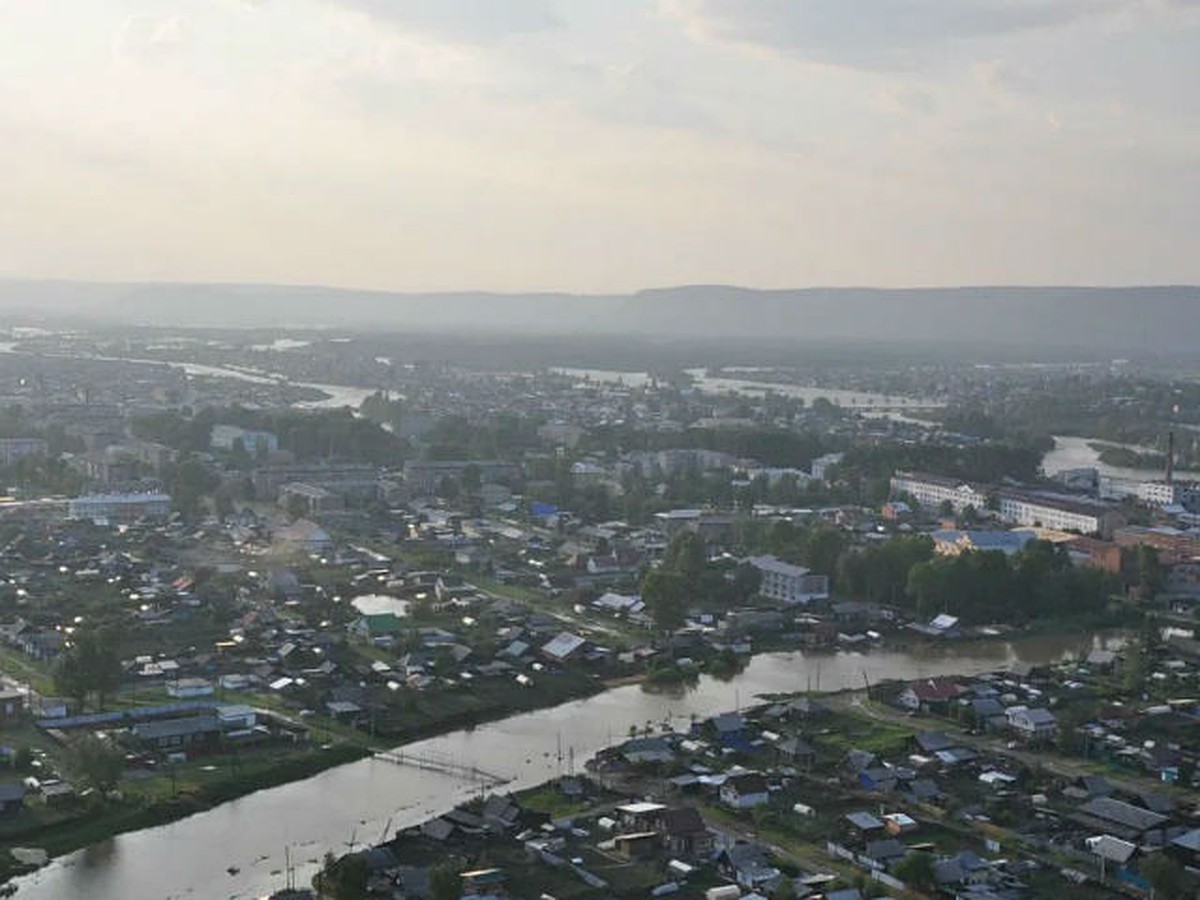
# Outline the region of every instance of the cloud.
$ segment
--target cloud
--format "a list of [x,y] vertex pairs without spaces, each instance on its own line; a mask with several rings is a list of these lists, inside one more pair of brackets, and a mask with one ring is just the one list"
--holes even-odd
[[562,24],[550,0],[329,0],[333,5],[364,14],[375,20],[393,25],[401,29],[423,33],[447,41],[470,43],[495,43],[515,35],[543,31]]
[[148,61],[172,57],[191,43],[189,28],[182,16],[175,14],[163,16],[135,15],[127,18],[119,30],[113,43],[113,54],[117,59],[125,61]]
[[1002,60],[993,60],[973,65],[973,72],[978,82],[985,90],[994,95],[1027,94],[1035,92],[1038,86],[1037,79],[1027,70],[1012,65]]
[[691,33],[711,40],[753,45],[820,62],[864,68],[914,67],[952,42],[1060,27],[1122,9],[1129,0],[852,0],[667,0],[667,8],[684,21]]

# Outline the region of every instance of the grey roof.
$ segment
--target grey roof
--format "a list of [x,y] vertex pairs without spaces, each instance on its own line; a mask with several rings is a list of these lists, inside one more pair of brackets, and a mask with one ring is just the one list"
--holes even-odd
[[714,717],[710,720],[714,728],[720,733],[726,733],[742,731],[746,728],[746,721],[741,715],[734,713],[726,713]]
[[1122,864],[1127,863],[1137,851],[1137,845],[1131,842],[1125,841],[1110,835],[1102,835],[1088,842],[1092,852],[1106,860]]
[[1055,724],[1057,720],[1053,713],[1047,708],[1031,708],[1024,711],[1024,715],[1033,726]]
[[893,838],[868,842],[865,853],[868,858],[882,862],[900,858],[906,855],[907,851],[903,844]]
[[1171,842],[1173,846],[1196,853],[1200,853],[1200,828],[1188,832],[1175,839]]
[[585,638],[566,632],[562,632],[544,645],[541,649],[544,654],[559,660],[565,659],[580,649],[585,643]]
[[1159,792],[1148,792],[1140,795],[1138,799],[1141,801],[1141,805],[1150,811],[1164,815],[1169,815],[1174,813],[1176,809],[1176,802],[1172,796]]
[[1131,830],[1146,831],[1157,827],[1169,820],[1166,816],[1134,806],[1126,802],[1107,797],[1100,797],[1092,800],[1080,807],[1079,812],[1087,816],[1115,823]]
[[448,839],[455,832],[455,825],[443,818],[437,818],[428,821],[421,825],[420,830],[424,836],[440,842]]
[[868,751],[857,749],[852,749],[847,753],[846,762],[848,768],[855,772],[860,772],[865,770],[872,766],[876,760],[876,756]]
[[770,866],[770,855],[768,850],[760,844],[747,842],[740,842],[731,847],[726,848],[725,855],[731,865],[736,869],[760,869]]
[[915,739],[917,744],[924,753],[931,753],[948,749],[958,745],[952,739],[943,732],[925,732],[917,735]]
[[22,783],[13,781],[0,783],[0,803],[7,803],[22,800],[25,795],[25,789]]
[[860,830],[865,831],[880,829],[884,827],[883,823],[870,813],[863,811],[859,811],[846,814],[845,819]]
[[815,750],[809,744],[799,737],[789,737],[780,742],[776,747],[781,753],[794,758],[815,756]]
[[909,785],[909,793],[916,799],[921,800],[934,799],[941,796],[942,792],[935,782],[932,779],[925,778],[912,780]]
[[216,732],[222,729],[217,718],[211,714],[186,718],[171,719],[134,724],[132,731],[141,740],[160,740],[165,738],[178,737]]

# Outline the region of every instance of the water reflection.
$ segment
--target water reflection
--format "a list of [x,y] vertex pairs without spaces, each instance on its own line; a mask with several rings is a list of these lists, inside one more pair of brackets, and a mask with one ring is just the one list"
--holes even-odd
[[[478,785],[378,760],[368,760],[330,770],[308,780],[257,793],[174,824],[120,836],[105,848],[77,853],[20,882],[20,897],[35,900],[87,897],[91,900],[160,900],[164,897],[254,897],[282,887],[280,877],[270,874],[283,868],[285,846],[291,847],[293,860],[313,860],[299,865],[298,876],[303,883],[316,870],[316,861],[328,849],[342,847],[352,834],[376,836],[390,822],[392,829],[414,825],[478,793]],[[755,703],[763,695],[812,689],[835,690],[859,687],[892,678],[908,679],[950,674],[972,674],[1022,662],[1041,665],[1084,653],[1095,647],[1118,648],[1122,638],[1069,635],[873,651],[869,652],[775,653],[754,657],[742,673],[726,682],[702,674],[693,685],[622,686],[583,700],[406,745],[405,753],[431,755],[512,778],[508,790],[522,790],[565,772],[571,758],[579,763],[630,732],[669,722],[684,728],[693,720]]]

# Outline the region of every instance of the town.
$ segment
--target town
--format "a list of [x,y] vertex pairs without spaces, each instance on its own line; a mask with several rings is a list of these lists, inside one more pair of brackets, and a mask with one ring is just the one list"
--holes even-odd
[[[0,729],[10,771],[0,781],[0,834],[9,878],[121,832],[152,827],[360,759],[431,770],[479,784],[486,795],[407,827],[364,851],[295,860],[329,897],[588,896],[882,896],[895,892],[986,898],[1188,894],[1197,861],[1196,599],[1200,598],[1200,488],[1187,473],[1200,462],[1200,389],[1128,363],[999,368],[886,359],[698,370],[677,347],[659,372],[572,368],[543,346],[513,352],[449,342],[429,364],[427,346],[376,335],[56,332],[23,329],[0,356],[0,575]],[[686,727],[652,722],[578,766],[558,748],[554,777],[508,795],[511,772],[402,751],[410,743],[629,687],[684,696],[711,682],[734,685],[762,658],[777,658],[790,683]],[[830,682],[835,662],[889,655],[942,667],[935,677],[867,676],[852,685]],[[1020,661],[1023,640],[1061,640],[1054,658]],[[1009,665],[954,664],[956,652],[1013,653]],[[1027,409],[1030,392],[1063,397],[1060,408]],[[1106,430],[1079,431],[1079,409],[1089,405]]]

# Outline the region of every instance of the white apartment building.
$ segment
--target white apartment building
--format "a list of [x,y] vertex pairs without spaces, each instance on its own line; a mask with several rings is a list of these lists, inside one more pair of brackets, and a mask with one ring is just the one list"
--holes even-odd
[[998,493],[1000,518],[1012,524],[1035,526],[1056,530],[1075,531],[1085,534],[1109,533],[1121,518],[1109,507],[1093,503],[1084,502],[1075,498],[1008,490]]
[[930,474],[897,471],[891,479],[890,485],[892,497],[911,495],[918,505],[927,509],[936,509],[948,502],[956,513],[960,513],[968,507],[983,509],[987,502],[987,494],[979,488],[959,480]]
[[278,450],[278,439],[274,433],[244,429],[235,425],[219,424],[213,427],[210,442],[212,448],[232,451],[239,442],[247,453],[254,455],[273,453]]
[[47,452],[47,442],[40,438],[5,438],[0,440],[0,465],[6,468],[13,465],[21,459],[33,456],[44,456]]
[[761,578],[759,593],[764,598],[788,604],[807,604],[813,601],[829,599],[829,581],[827,576],[812,574],[809,569],[787,563],[773,556],[757,556],[745,560],[760,572]]
[[1099,494],[1102,498],[1118,500],[1131,497],[1148,506],[1158,507],[1179,505],[1194,501],[1200,493],[1200,486],[1191,482],[1142,481],[1134,479],[1111,476],[1101,476],[1099,483]]
[[160,493],[133,493],[127,494],[89,495],[71,499],[68,504],[68,519],[117,522],[131,522],[143,518],[166,518],[171,512],[171,496]]
[[844,458],[844,453],[830,453],[816,458],[812,460],[810,468],[812,478],[816,480],[825,480],[830,468],[840,464]]

